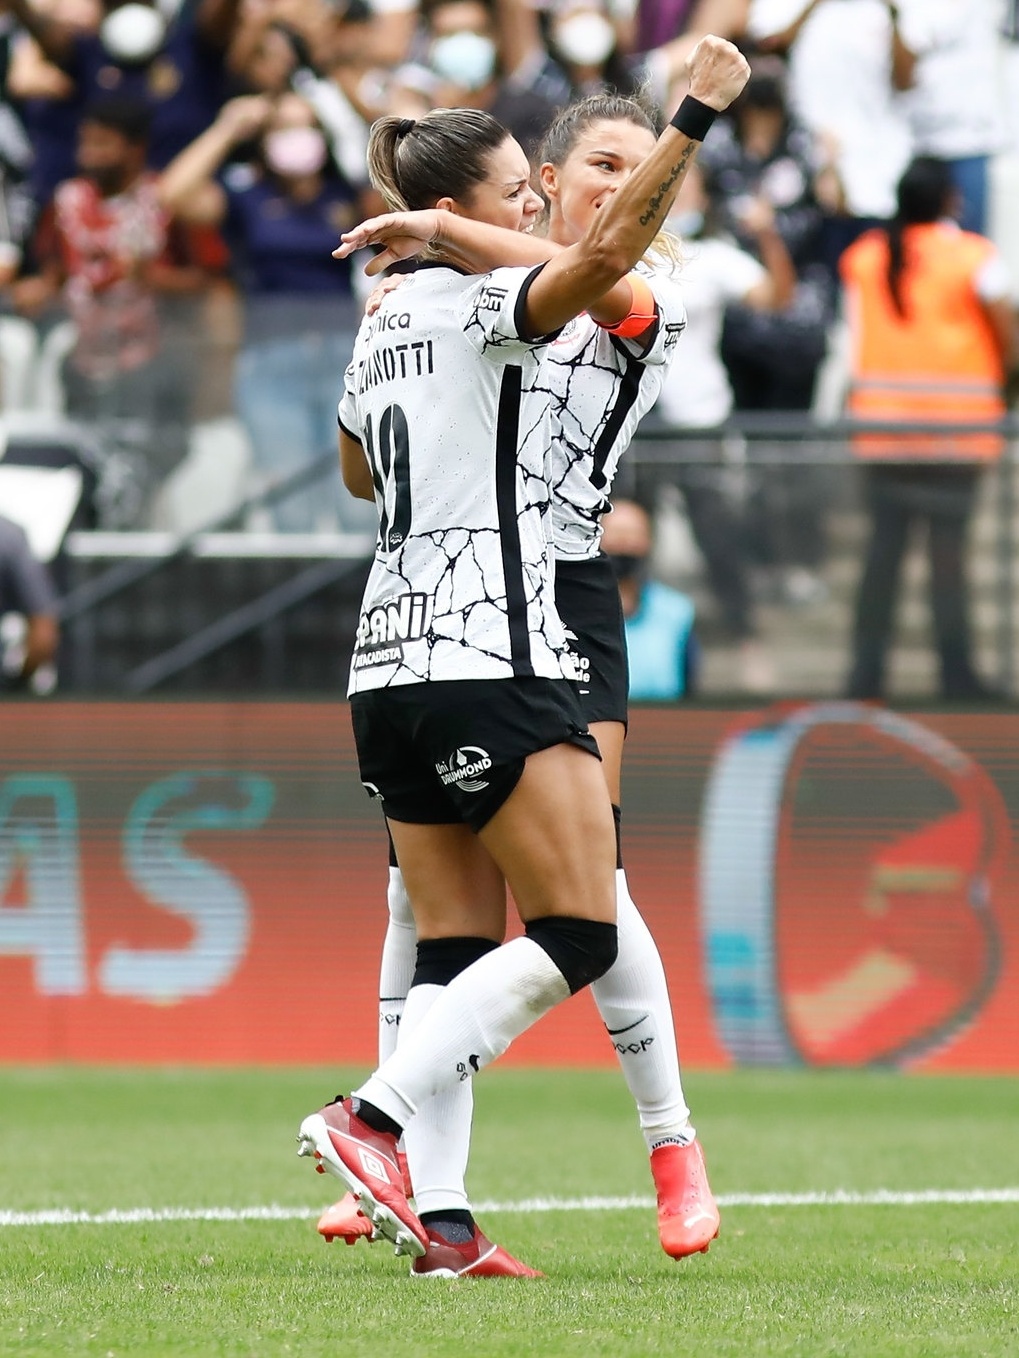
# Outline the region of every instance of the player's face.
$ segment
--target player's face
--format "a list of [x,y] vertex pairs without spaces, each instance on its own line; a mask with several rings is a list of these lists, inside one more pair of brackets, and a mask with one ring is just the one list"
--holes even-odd
[[580,135],[575,146],[561,166],[557,167],[547,163],[541,167],[542,186],[550,202],[549,236],[559,244],[570,245],[581,238],[596,213],[626,181],[635,168],[650,154],[655,144],[654,133],[632,122],[620,120],[600,120],[589,125]]
[[531,169],[525,153],[517,141],[510,136],[489,155],[486,178],[474,187],[469,197],[455,207],[457,211],[476,220],[518,231],[523,231],[531,228],[544,205],[542,199],[530,186]]

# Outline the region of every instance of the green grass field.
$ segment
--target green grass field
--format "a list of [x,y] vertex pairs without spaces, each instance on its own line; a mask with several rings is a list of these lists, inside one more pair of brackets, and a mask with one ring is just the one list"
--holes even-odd
[[[294,1155],[299,1118],[351,1083],[355,1072],[39,1070],[0,1069],[0,1354],[105,1355],[421,1355],[563,1355],[641,1358],[645,1355],[990,1355],[1019,1355],[1019,1202],[861,1205],[729,1205],[711,1254],[677,1264],[660,1253],[651,1206],[593,1210],[520,1210],[524,1199],[651,1196],[646,1161],[628,1097],[616,1073],[494,1071],[479,1081],[471,1189],[488,1233],[548,1275],[542,1280],[415,1281],[386,1247],[325,1246],[314,1232],[314,1216],[339,1188]],[[864,1074],[760,1073],[693,1075],[686,1081],[717,1194],[730,1197],[805,1193],[1019,1188],[1019,1082]],[[63,1208],[95,1215],[113,1209],[241,1209],[272,1205],[293,1209],[290,1220],[164,1220],[48,1225],[16,1215]]]

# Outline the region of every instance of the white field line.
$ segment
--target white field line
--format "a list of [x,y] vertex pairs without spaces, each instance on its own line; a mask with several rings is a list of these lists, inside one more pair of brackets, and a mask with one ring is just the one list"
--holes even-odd
[[[0,1227],[130,1224],[144,1224],[183,1221],[284,1221],[316,1219],[324,1208],[268,1206],[241,1207],[112,1209],[96,1213],[66,1209],[48,1209],[32,1211],[0,1210]],[[717,1199],[720,1207],[898,1206],[902,1207],[937,1204],[1019,1204],[1019,1187],[992,1189],[901,1191],[883,1190],[860,1192],[837,1190],[833,1192],[736,1194],[720,1195]],[[575,1198],[533,1198],[516,1201],[486,1201],[475,1204],[475,1211],[484,1215],[508,1212],[533,1213],[649,1209],[655,1205],[651,1196],[593,1197]]]

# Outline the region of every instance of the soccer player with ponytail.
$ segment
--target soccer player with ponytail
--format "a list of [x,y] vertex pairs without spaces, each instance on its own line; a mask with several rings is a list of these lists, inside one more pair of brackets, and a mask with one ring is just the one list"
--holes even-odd
[[[745,84],[747,65],[731,44],[706,38],[691,59],[691,94],[666,132],[591,199],[593,210],[580,238],[562,248],[520,239],[545,251],[479,277],[456,272],[470,252],[445,224],[489,194],[510,228],[511,201],[527,194],[527,164],[506,138],[487,149],[472,183],[455,188],[449,174],[470,167],[464,148],[431,146],[441,111],[409,126],[404,119],[373,132],[374,151],[385,145],[397,188],[411,212],[365,225],[370,239],[387,243],[382,262],[428,248],[437,266],[416,272],[362,329],[341,411],[343,461],[349,485],[368,474],[383,521],[352,669],[352,707],[364,782],[382,799],[419,941],[398,1047],[351,1099],[329,1105],[302,1123],[302,1148],[344,1179],[375,1226],[415,1258],[415,1271],[447,1275],[483,1271],[484,1242],[464,1207],[459,1242],[415,1189],[424,1224],[407,1204],[395,1147],[405,1127],[412,1163],[415,1133],[437,1111],[436,1126],[449,1136],[454,1111],[427,1099],[449,1100],[517,1035],[566,995],[606,976],[617,956],[617,899],[621,897],[610,794],[575,686],[577,670],[553,604],[551,554],[543,546],[556,478],[551,426],[565,418],[549,357],[550,341],[576,342],[562,327],[586,310],[629,357],[673,343],[680,321],[662,325],[652,283],[630,273],[657,235],[687,164],[712,118]],[[646,1131],[666,1129],[661,1147],[694,1145],[676,1069],[671,1108],[654,1110],[646,1089],[636,1090]],[[644,979],[622,978],[606,1008],[645,1020]],[[526,937],[498,946],[505,925],[494,906],[506,879],[525,923]],[[587,476],[603,476],[623,421],[622,407]],[[588,505],[576,533],[597,551],[599,509]],[[659,1022],[673,1048],[667,994]],[[623,726],[617,709],[596,725]],[[418,404],[398,411],[395,392]],[[435,178],[415,176],[430,163]]]

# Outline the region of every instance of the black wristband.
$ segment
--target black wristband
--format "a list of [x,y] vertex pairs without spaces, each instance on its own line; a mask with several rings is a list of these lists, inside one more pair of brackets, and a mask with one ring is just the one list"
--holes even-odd
[[694,141],[703,141],[719,112],[692,96],[687,94],[683,99],[671,121],[671,126]]

